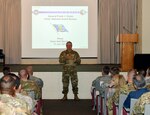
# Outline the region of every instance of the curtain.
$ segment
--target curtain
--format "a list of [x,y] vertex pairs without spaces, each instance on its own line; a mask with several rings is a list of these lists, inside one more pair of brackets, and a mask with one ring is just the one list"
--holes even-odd
[[21,60],[21,27],[21,1],[19,0],[0,0],[0,33],[0,48],[4,50],[5,57],[6,63],[7,64],[20,64]]
[[120,62],[120,47],[121,47],[119,43],[116,43],[116,39],[119,34],[128,33],[136,33],[137,31],[137,5],[136,0],[99,0],[99,23],[99,44],[100,42],[99,49],[99,54],[98,59],[99,63],[110,64],[119,64]]

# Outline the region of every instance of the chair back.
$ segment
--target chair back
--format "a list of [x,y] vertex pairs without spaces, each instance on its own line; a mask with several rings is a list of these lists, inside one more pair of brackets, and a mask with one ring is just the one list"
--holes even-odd
[[150,104],[145,104],[145,106],[144,115],[150,115]]
[[132,97],[130,105],[130,115],[132,114],[133,108],[138,99],[133,99]]
[[118,115],[122,115],[123,104],[127,97],[128,96],[124,94],[120,94],[119,97],[119,108]]

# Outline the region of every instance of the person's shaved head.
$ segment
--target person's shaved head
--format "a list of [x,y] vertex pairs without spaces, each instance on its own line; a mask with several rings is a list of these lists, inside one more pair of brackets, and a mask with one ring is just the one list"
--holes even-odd
[[14,88],[16,85],[15,79],[12,77],[10,76],[12,75],[6,75],[2,77],[0,81],[0,90],[2,94],[6,94],[5,93],[7,94],[14,95]]

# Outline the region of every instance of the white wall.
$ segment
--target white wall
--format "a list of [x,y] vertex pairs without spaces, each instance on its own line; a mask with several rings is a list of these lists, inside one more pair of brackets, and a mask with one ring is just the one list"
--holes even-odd
[[150,0],[142,0],[142,53],[150,53],[150,12],[149,14],[150,8]]
[[[34,75],[39,77],[43,79],[44,83],[43,94],[43,98],[46,99],[61,99],[63,95],[62,94],[62,73],[60,72],[42,72],[38,73],[34,73]],[[79,86],[79,97],[82,99],[86,99],[91,97],[90,94],[91,83],[96,77],[100,75],[100,73],[98,72],[79,72],[78,75],[79,83],[78,88]],[[71,89],[71,85],[70,83],[68,97],[72,99],[73,98],[72,87]]]

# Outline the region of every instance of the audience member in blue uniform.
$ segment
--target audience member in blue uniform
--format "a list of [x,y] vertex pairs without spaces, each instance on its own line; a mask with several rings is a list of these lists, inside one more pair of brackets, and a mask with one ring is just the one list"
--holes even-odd
[[149,91],[145,86],[146,86],[146,83],[143,75],[141,74],[136,75],[133,79],[133,83],[136,90],[135,91],[131,91],[128,95],[124,103],[124,107],[126,108],[130,108],[130,106],[131,98],[136,99],[137,99],[143,94]]

